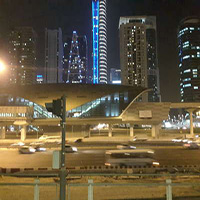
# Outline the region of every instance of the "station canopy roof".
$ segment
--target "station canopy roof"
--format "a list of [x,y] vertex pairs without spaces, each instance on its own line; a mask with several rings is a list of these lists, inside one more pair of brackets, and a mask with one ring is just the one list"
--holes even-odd
[[123,93],[128,93],[129,97],[131,96],[131,100],[135,97],[140,93],[146,89],[141,87],[135,86],[112,85],[106,84],[70,84],[56,83],[54,84],[42,84],[26,85],[22,86],[14,85],[0,86],[0,95],[10,95],[14,97],[20,97],[28,100],[38,104],[39,105],[45,106],[45,103],[51,103],[55,99],[61,98],[61,96],[66,95],[67,98],[66,103],[66,110],[71,110],[86,103],[105,96],[117,93],[119,94]]

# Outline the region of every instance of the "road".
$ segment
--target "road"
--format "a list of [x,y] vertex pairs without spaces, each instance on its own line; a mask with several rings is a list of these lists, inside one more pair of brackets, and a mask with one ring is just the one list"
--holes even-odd
[[[10,150],[0,150],[0,167],[7,168],[13,168],[46,167],[52,167],[52,156],[53,150],[47,150],[47,152],[38,152],[34,154],[19,154],[17,149]],[[162,165],[200,165],[200,150],[186,150],[180,147],[163,147],[155,148],[151,147],[155,150],[155,159]],[[99,149],[93,149],[95,150],[87,149],[81,149],[76,153],[66,153],[66,166],[85,166],[104,165],[105,161],[105,150]]]

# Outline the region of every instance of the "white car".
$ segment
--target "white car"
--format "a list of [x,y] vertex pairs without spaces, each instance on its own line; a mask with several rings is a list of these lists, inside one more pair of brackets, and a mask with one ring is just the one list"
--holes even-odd
[[74,147],[68,144],[66,144],[65,147],[65,153],[73,153],[78,151],[76,147]]
[[119,144],[121,145],[117,145],[117,149],[136,149],[136,147],[131,145],[125,144]]
[[31,154],[36,152],[35,148],[28,146],[24,146],[20,148],[19,149],[19,153],[24,154]]
[[10,145],[12,146],[24,146],[24,143],[22,142],[17,142],[19,143],[14,143]]

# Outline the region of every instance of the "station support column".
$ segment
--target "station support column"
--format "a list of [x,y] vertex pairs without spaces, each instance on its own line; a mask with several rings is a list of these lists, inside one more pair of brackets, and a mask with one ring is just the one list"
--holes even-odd
[[158,138],[159,136],[159,131],[161,127],[161,124],[155,124],[157,125],[153,124],[152,127],[151,131],[152,135],[152,138]]
[[21,131],[21,140],[24,141],[25,141],[26,137],[27,129],[27,125],[23,125]]
[[108,131],[108,136],[111,137],[112,137],[112,124],[109,124]]
[[189,112],[190,118],[190,136],[194,137],[192,136],[194,136],[194,132],[193,121],[193,115],[194,109],[187,109],[187,112]]
[[0,129],[0,139],[5,139],[6,131],[6,127],[4,126],[3,125]]
[[130,137],[133,137],[134,135],[134,125],[132,124],[130,124]]

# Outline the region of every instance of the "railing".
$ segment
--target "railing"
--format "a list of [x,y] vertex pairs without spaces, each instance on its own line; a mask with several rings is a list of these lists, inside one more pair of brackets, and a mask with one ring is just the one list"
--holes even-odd
[[[112,199],[138,199],[136,193],[144,196],[143,194],[150,189],[153,191],[157,191],[157,194],[162,193],[162,198],[159,194],[157,198],[154,193],[154,197],[146,197],[145,199],[153,200],[157,199],[162,200],[173,200],[177,198],[182,199],[193,199],[189,194],[187,198],[182,196],[178,197],[176,193],[176,198],[173,197],[173,187],[181,187],[183,191],[186,189],[192,193],[192,191],[189,187],[200,187],[200,182],[184,182],[176,182],[184,176],[177,177],[177,175],[169,174],[162,175],[154,174],[145,175],[137,174],[133,174],[129,175],[125,174],[118,174],[112,175],[112,178],[119,182],[114,182],[110,181],[105,177],[111,177],[111,175],[102,174],[96,175],[92,178],[89,176],[87,180],[80,180],[84,176],[81,174],[72,174],[67,176],[67,183],[66,185],[67,189],[66,200],[72,200],[76,199],[80,194],[79,200],[86,199],[90,200],[107,199],[111,199],[110,196],[112,196]],[[35,177],[34,182],[28,183],[23,178],[23,182],[4,182],[0,181],[0,194],[2,194],[1,188],[6,187],[10,187],[11,186],[15,187],[20,186],[28,188],[31,186],[34,187],[32,191],[33,193],[33,198],[29,197],[28,199],[40,200],[47,199],[42,195],[42,191],[44,194],[44,187],[51,187],[51,189],[45,190],[52,194],[52,200],[59,200],[59,179],[55,179],[59,174],[50,175],[44,174],[29,174],[28,177]],[[54,176],[54,178],[51,182],[41,181],[42,177],[51,177]],[[121,177],[126,177],[132,180],[129,182],[118,181]],[[198,179],[200,175],[192,176],[187,176],[188,180],[194,178]],[[69,181],[69,179],[77,180],[77,177],[79,182],[74,183]],[[99,194],[105,191],[104,198],[100,198]],[[156,177],[164,178],[159,181],[159,182],[153,179]],[[125,197],[127,193],[130,193],[132,197],[128,198]],[[24,200],[27,199],[27,195],[24,199],[22,194],[20,200]],[[107,181],[96,181],[100,179],[103,180],[102,177]],[[115,190],[116,191],[120,192],[116,195],[114,194]],[[74,197],[73,193],[76,193],[76,198],[72,198]],[[133,180],[138,180],[140,181],[135,182]],[[199,197],[195,199],[200,199],[200,193]],[[179,178],[176,181],[175,178]],[[139,190],[138,188],[144,188]],[[25,176],[21,174],[20,176]],[[6,198],[1,198],[6,200]],[[13,174],[10,176],[14,176]]]

